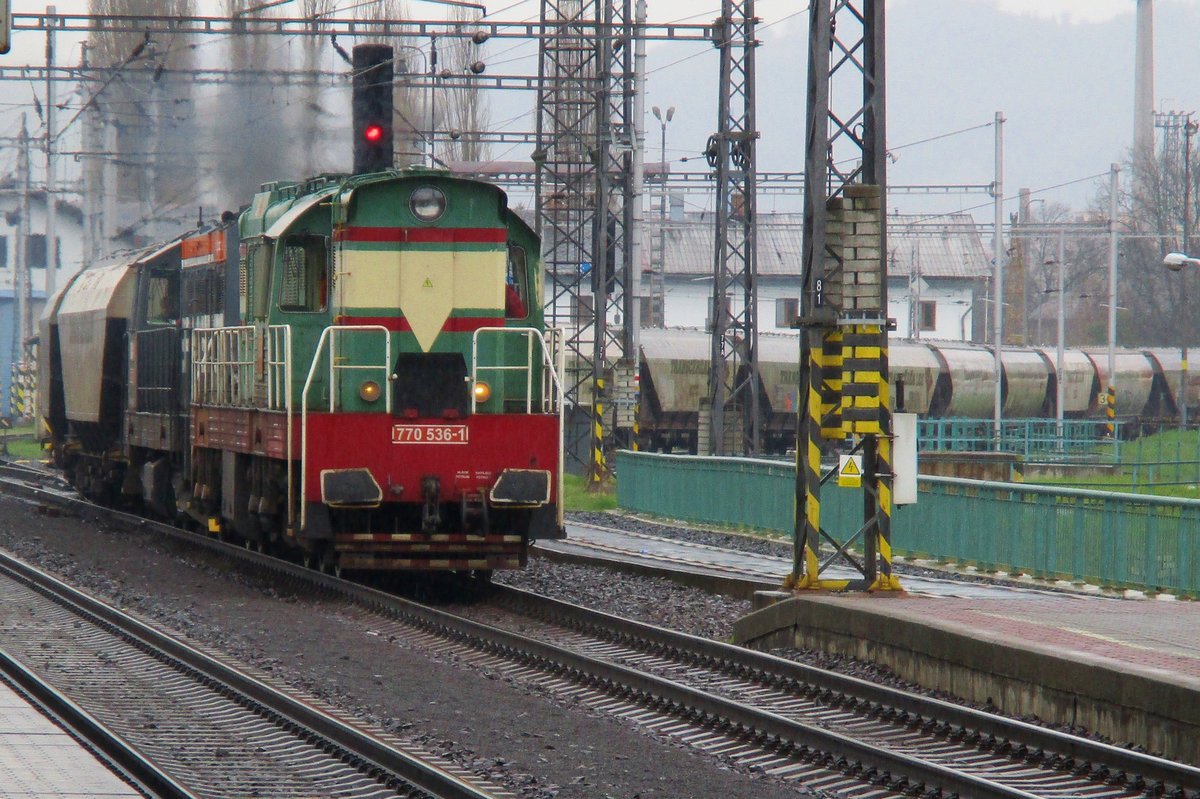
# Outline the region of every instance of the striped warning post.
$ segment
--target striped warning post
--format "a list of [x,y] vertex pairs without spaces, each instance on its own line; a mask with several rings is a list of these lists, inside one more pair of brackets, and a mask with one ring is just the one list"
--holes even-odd
[[880,435],[880,428],[882,398],[881,391],[886,391],[886,373],[883,369],[882,361],[884,333],[880,325],[853,325],[843,336],[842,385],[842,427],[845,434],[868,435]]
[[34,410],[34,370],[31,364],[27,362],[17,362],[12,365],[10,375],[10,415],[16,418],[32,418]]
[[640,432],[640,399],[635,402],[633,410],[632,431],[631,449],[635,452],[640,450],[639,442]]
[[797,488],[796,503],[801,513],[796,514],[797,518],[793,572],[784,584],[787,589],[805,589],[821,587],[819,577],[821,453],[823,395],[826,384],[824,361],[824,341],[812,342],[817,334],[806,334],[807,338],[801,358],[801,387],[806,391],[805,398],[799,407],[798,438],[796,454]]
[[592,485],[598,487],[606,475],[603,428],[605,382],[604,378],[597,378],[594,383],[593,404],[592,477]]
[[1111,438],[1115,436],[1116,397],[1115,386],[1110,384],[1107,388],[1106,409],[1106,428],[1107,436]]
[[843,334],[839,329],[824,334],[820,351],[814,349],[814,356],[822,374],[820,390],[820,433],[823,438],[837,440],[845,438],[841,416],[843,377]]
[[880,432],[877,443],[875,474],[871,476],[875,484],[877,500],[876,524],[878,544],[879,570],[871,588],[877,590],[903,590],[898,577],[892,571],[893,556],[891,542],[892,494],[894,479],[891,399],[890,395],[887,333],[880,327],[878,338],[880,351],[879,368],[879,420]]

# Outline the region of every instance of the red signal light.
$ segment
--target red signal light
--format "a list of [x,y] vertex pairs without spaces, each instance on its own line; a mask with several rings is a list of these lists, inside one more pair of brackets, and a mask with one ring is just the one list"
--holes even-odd
[[384,133],[383,126],[377,123],[373,123],[366,126],[363,132],[363,136],[366,141],[370,143],[375,143],[382,140]]

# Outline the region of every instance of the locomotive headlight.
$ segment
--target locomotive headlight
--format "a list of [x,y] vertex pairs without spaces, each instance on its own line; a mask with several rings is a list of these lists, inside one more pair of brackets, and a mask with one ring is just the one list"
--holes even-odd
[[478,404],[486,403],[491,395],[491,388],[485,381],[477,381],[473,387],[473,394],[475,402]]
[[382,392],[379,383],[369,380],[361,384],[359,390],[359,395],[362,400],[366,402],[376,402],[380,397]]
[[425,186],[417,189],[410,195],[410,210],[417,219],[426,222],[436,221],[444,213],[446,206],[446,199],[443,191],[431,186]]

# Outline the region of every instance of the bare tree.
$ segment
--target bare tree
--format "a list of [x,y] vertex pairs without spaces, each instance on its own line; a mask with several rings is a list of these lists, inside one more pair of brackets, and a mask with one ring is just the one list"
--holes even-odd
[[[474,84],[443,89],[441,93],[445,99],[442,104],[445,109],[442,126],[449,139],[443,149],[445,161],[481,161],[487,158],[487,145],[478,139],[478,134],[486,129],[490,120],[486,96]],[[468,38],[445,39],[443,58],[446,70],[455,75],[474,74],[484,62],[483,44]],[[464,7],[454,7],[451,18],[459,22],[468,22],[478,19],[478,11]]]
[[[116,220],[110,220],[110,228],[119,235],[124,230],[150,239],[162,236],[168,228],[177,227],[185,206],[191,206],[197,195],[194,189],[194,100],[191,80],[173,71],[193,67],[194,58],[190,40],[182,34],[151,38],[139,33],[106,31],[93,34],[89,40],[89,59],[94,66],[112,69],[106,86],[101,80],[86,88],[99,115],[90,115],[84,124],[100,124],[104,131],[95,133],[116,162],[116,185],[106,189],[115,192]],[[193,13],[193,0],[91,0],[90,12],[102,15],[185,15]]]
[[[327,121],[346,116],[329,111],[323,103],[321,82],[314,77],[312,81],[303,83],[302,99],[298,105],[298,127],[303,130],[302,145],[302,170],[306,175],[335,169],[334,165],[325,163],[324,157],[330,148],[321,146],[327,127]],[[319,72],[323,53],[327,52],[328,42],[320,36],[306,36],[303,41],[302,50],[304,71],[315,76]],[[319,31],[324,25],[322,18],[335,8],[335,0],[303,0],[302,11],[305,18],[312,20],[312,28]]]
[[[1126,187],[1119,198],[1119,216],[1117,223],[1120,240],[1118,264],[1118,343],[1126,346],[1194,345],[1200,337],[1200,315],[1193,303],[1200,298],[1200,283],[1190,268],[1176,274],[1165,268],[1162,261],[1165,252],[1183,248],[1185,173],[1190,172],[1190,197],[1196,199],[1198,171],[1194,153],[1190,170],[1184,168],[1183,142],[1177,137],[1166,136],[1158,153],[1148,154],[1132,165],[1138,177],[1135,191]],[[1087,257],[1094,311],[1093,336],[1107,325],[1099,326],[1106,315],[1106,284],[1108,263],[1107,240],[1096,240]],[[1106,218],[1109,201],[1107,182],[1099,191],[1092,212],[1099,218]],[[1193,200],[1188,228],[1196,229],[1196,204]]]

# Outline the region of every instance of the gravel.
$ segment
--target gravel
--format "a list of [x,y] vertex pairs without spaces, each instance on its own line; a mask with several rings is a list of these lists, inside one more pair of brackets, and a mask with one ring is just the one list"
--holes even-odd
[[[40,514],[31,503],[0,495],[0,547],[114,604],[135,611],[197,643],[257,669],[277,681],[306,692],[386,732],[421,745],[499,783],[518,796],[533,799],[600,797],[693,797],[697,799],[752,795],[759,799],[813,795],[806,790],[693,749],[525,682],[497,677],[470,665],[433,656],[409,640],[378,635],[379,618],[338,600],[296,594],[259,574],[245,573],[220,557],[163,540],[148,531],[129,531],[88,516]],[[724,638],[748,605],[654,579],[534,560],[526,571],[503,573],[505,582],[693,633]]]

